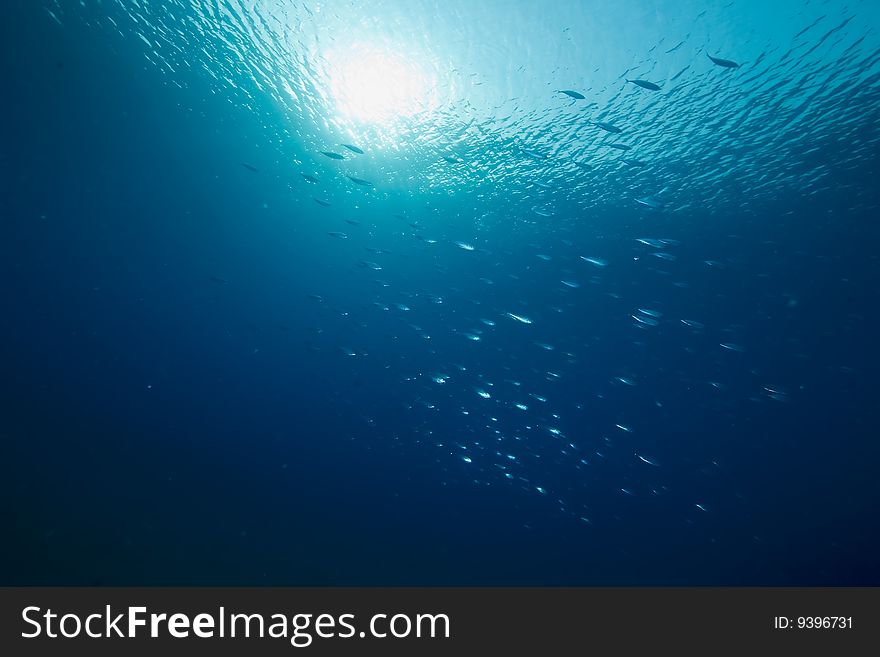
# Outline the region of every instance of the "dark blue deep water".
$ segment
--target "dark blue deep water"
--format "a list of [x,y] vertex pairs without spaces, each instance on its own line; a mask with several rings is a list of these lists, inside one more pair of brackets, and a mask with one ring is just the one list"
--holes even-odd
[[880,585],[878,438],[880,7],[876,2],[627,0],[623,2],[175,0],[36,0],[3,4],[0,202],[0,522],[0,584],[355,584]]

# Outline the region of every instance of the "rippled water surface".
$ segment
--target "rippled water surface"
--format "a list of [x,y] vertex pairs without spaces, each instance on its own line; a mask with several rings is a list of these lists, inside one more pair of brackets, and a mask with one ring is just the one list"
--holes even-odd
[[[709,214],[735,206],[746,213],[759,211],[754,205],[788,191],[807,196],[827,190],[831,173],[857,170],[861,159],[876,150],[875,134],[865,133],[876,114],[878,38],[871,29],[880,18],[877,3],[730,2],[725,5],[699,2],[542,3],[492,2],[336,2],[309,4],[282,2],[103,3],[107,13],[87,18],[95,28],[142,40],[145,57],[163,71],[171,84],[186,86],[192,75],[212,77],[217,92],[261,114],[280,158],[310,167],[325,165],[315,153],[344,138],[372,151],[368,162],[350,162],[344,170],[373,175],[390,191],[427,193],[431,187],[450,193],[479,187],[486,199],[506,205],[535,196],[534,182],[558,187],[546,200],[584,211],[624,205],[631,197],[667,190],[665,200],[679,209],[698,209]],[[657,92],[626,83],[626,79],[643,79],[661,86]],[[595,127],[596,120],[621,128],[619,136]],[[709,55],[739,63],[736,69],[715,65]],[[854,187],[851,203],[865,203],[864,191]],[[576,101],[558,90],[575,90],[585,98]],[[59,4],[53,16],[77,11]],[[626,145],[628,152],[609,147],[612,142]],[[451,167],[443,156],[462,161]]]
[[[876,473],[877,161],[880,112],[880,2],[663,2],[375,1],[282,2],[53,1],[22,8],[21,49],[47,44],[16,73],[9,135],[10,209],[4,253],[12,303],[2,328],[16,382],[7,395],[14,457],[26,464],[10,482],[21,496],[33,480],[50,485],[28,516],[23,545],[53,558],[47,577],[66,581],[248,583],[877,584]],[[53,501],[58,490],[74,490],[78,509],[103,509],[111,525],[63,516]]]

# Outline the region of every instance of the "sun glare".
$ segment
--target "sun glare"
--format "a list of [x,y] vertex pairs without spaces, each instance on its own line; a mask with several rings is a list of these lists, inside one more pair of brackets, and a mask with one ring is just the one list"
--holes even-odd
[[431,109],[435,104],[434,93],[429,79],[416,63],[394,53],[364,46],[357,46],[346,52],[333,55],[327,57],[330,96],[342,118],[364,124],[388,124],[399,118],[408,118]]

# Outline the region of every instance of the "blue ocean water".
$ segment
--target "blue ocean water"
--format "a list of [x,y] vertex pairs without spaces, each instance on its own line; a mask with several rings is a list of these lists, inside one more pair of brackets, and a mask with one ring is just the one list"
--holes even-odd
[[3,28],[4,89],[0,228],[3,500],[2,584],[353,584],[880,585],[878,510],[878,127],[880,123],[880,6],[876,2],[488,1],[40,0],[8,3]]

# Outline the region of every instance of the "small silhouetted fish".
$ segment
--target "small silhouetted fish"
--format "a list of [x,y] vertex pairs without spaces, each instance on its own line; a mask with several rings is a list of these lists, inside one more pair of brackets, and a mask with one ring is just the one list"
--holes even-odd
[[328,202],[317,198],[313,198],[314,201],[318,204],[324,207],[330,207],[331,203]]
[[506,316],[518,322],[525,324],[532,324],[532,320],[527,317],[511,313],[507,312],[509,313],[505,313]]
[[355,183],[362,186],[373,187],[374,185],[373,183],[367,180],[351,176],[345,176]]
[[346,219],[345,222],[351,225],[360,225],[360,222],[356,220],[352,219]]
[[643,80],[636,79],[634,80],[625,80],[630,83],[631,83],[648,90],[655,91],[660,91],[660,86],[652,82]]
[[364,151],[360,148],[356,146],[349,144],[347,144],[343,143],[342,146],[355,153],[360,154],[364,154]]
[[331,159],[338,160],[345,160],[344,156],[338,153],[326,151],[321,151],[322,154]]
[[576,166],[583,169],[589,169],[593,168],[589,164],[579,161],[573,161]]
[[608,262],[602,258],[592,257],[578,256],[583,260],[592,264],[598,267],[605,268],[608,264]]
[[457,164],[462,162],[462,160],[457,157],[453,155],[445,155],[443,156],[442,156],[445,161],[451,164]]
[[611,143],[606,145],[610,146],[609,147],[617,149],[626,151],[631,149],[631,146],[619,143]]
[[559,93],[562,93],[574,99],[580,100],[585,99],[585,96],[576,91],[570,90],[560,90]]
[[602,129],[612,133],[621,133],[623,129],[606,122],[598,121],[593,124]]
[[627,164],[631,166],[638,167],[643,167],[647,165],[647,163],[643,161],[637,160],[635,159],[623,158],[622,161]]
[[714,63],[719,66],[727,68],[737,68],[741,65],[733,61],[725,59],[713,57],[707,53],[708,58]]
[[317,184],[319,181],[317,177],[313,175],[306,173],[301,173],[301,176],[308,182],[313,184]]
[[655,319],[648,317],[641,316],[634,314],[629,315],[640,325],[647,326],[658,326],[659,322]]
[[211,274],[210,279],[211,281],[220,284],[227,284],[230,282],[226,279],[218,276],[212,275]]
[[546,159],[547,156],[544,154],[534,150],[525,148],[522,148],[522,152],[528,155],[537,159]]
[[347,239],[348,237],[347,233],[334,231],[326,233],[330,236],[335,237],[341,239]]
[[635,200],[639,203],[653,209],[662,209],[666,205],[661,201],[653,197],[643,197]]
[[259,169],[247,163],[243,162],[239,163],[245,168],[253,172],[259,172]]

